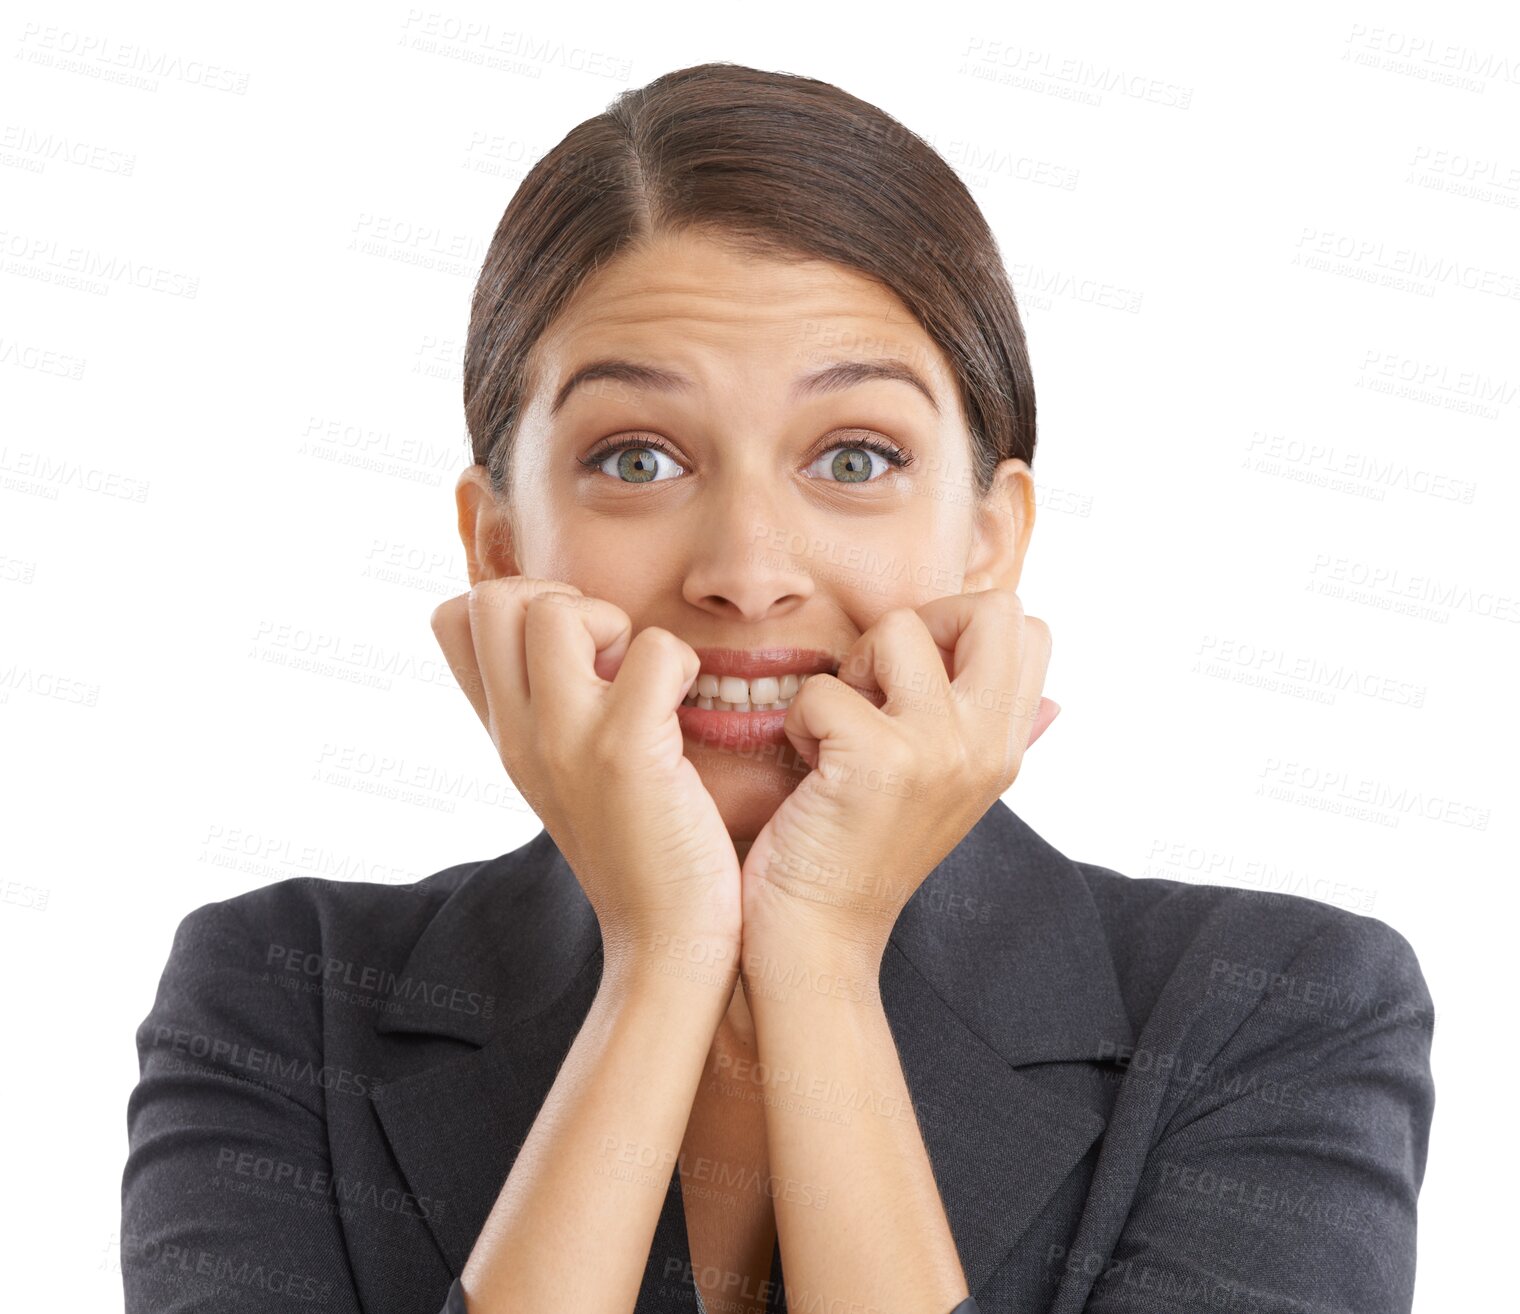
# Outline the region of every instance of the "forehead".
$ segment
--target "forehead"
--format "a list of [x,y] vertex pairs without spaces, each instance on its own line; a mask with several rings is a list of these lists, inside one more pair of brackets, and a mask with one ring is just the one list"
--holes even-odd
[[538,341],[532,354],[539,401],[552,397],[565,380],[589,360],[613,354],[637,353],[641,359],[701,373],[728,368],[791,375],[798,365],[853,359],[896,360],[922,375],[936,394],[948,401],[955,393],[950,362],[891,288],[848,267],[824,261],[752,254],[696,234],[664,235],[629,250],[587,279]]

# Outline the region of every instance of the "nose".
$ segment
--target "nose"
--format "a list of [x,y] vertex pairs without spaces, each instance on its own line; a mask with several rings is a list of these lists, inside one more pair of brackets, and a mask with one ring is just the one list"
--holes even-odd
[[759,621],[791,613],[814,593],[813,577],[805,570],[805,552],[797,543],[802,536],[785,531],[767,500],[754,494],[752,485],[748,491],[738,490],[726,497],[714,495],[706,514],[694,527],[698,536],[691,546],[690,564],[683,581],[683,595],[688,603],[728,620]]

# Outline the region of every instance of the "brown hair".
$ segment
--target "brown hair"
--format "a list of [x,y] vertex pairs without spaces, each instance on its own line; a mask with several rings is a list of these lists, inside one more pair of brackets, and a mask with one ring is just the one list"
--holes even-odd
[[883,111],[823,81],[715,61],[675,71],[619,95],[603,113],[581,123],[537,162],[509,202],[490,244],[475,288],[464,358],[464,410],[475,462],[485,465],[497,494],[504,492],[517,425],[530,390],[529,357],[533,345],[585,279],[632,244],[663,232],[694,230],[744,251],[782,258],[827,260],[876,279],[900,297],[953,364],[970,429],[976,492],[985,494],[998,461],[1014,456],[1032,464],[1036,438],[1035,394],[1023,327],[995,240],[965,185],[933,147]]

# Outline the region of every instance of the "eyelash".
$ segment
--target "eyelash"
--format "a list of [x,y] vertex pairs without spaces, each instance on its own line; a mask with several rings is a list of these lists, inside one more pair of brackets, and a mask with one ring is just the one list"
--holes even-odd
[[[580,459],[580,463],[593,471],[598,469],[610,454],[626,450],[654,449],[662,452],[678,463],[680,458],[660,441],[652,439],[608,439],[585,457]],[[818,451],[817,456],[842,448],[858,448],[873,451],[898,469],[905,469],[914,463],[915,456],[885,439],[863,438],[855,441],[835,443]],[[880,482],[877,480],[866,480],[861,482]]]

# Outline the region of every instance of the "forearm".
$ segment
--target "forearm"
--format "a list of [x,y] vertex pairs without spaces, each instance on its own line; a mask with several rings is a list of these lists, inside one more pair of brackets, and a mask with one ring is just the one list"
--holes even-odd
[[665,974],[652,969],[607,974],[471,1253],[461,1278],[471,1314],[510,1314],[518,1310],[568,1308],[592,1314],[633,1309],[713,1035],[729,1000],[736,971]]
[[[763,949],[746,958],[746,996],[755,1021],[758,1056],[767,1077],[766,1118],[770,1171],[785,1185],[808,1186],[810,1190],[777,1190],[775,1207],[790,1308],[850,1309],[882,1314],[944,1314],[967,1295],[967,1287],[877,987],[879,964],[787,948],[778,955]],[[849,986],[837,991],[814,987],[831,981]],[[820,1210],[813,1202],[821,1195],[828,1203]]]

